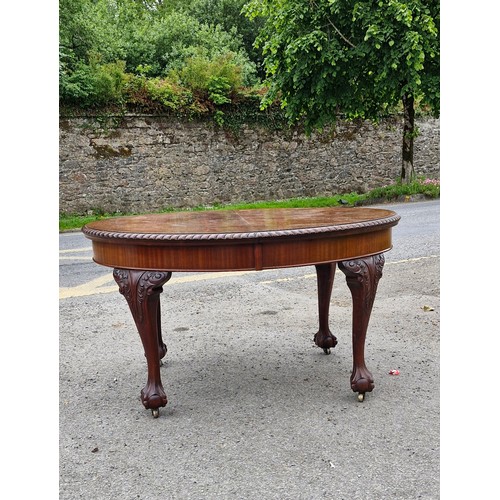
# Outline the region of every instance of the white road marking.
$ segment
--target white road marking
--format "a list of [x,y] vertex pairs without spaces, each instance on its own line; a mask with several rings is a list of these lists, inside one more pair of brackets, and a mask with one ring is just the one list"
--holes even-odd
[[59,250],[59,253],[73,253],[84,252],[88,252],[92,251],[92,247],[84,247],[86,248],[71,249]]
[[80,261],[83,260],[87,260],[91,261],[93,257],[89,256],[61,256],[60,255],[59,260],[76,260]]
[[85,256],[77,255],[66,255],[69,254],[77,254],[85,252],[92,252],[92,247],[89,247],[70,249],[59,250],[59,260],[63,260],[92,261],[92,256],[90,255]]

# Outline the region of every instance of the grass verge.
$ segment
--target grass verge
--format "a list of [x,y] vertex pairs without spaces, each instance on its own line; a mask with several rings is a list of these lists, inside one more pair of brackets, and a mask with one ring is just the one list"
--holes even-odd
[[[439,180],[433,179],[419,178],[408,184],[399,182],[375,189],[367,193],[361,194],[353,193],[324,197],[294,198],[282,200],[250,202],[248,203],[216,204],[208,206],[200,206],[184,209],[168,207],[157,212],[168,212],[186,210],[219,210],[265,208],[287,208],[326,207],[343,205],[356,206],[377,203],[392,202],[405,199],[419,194],[428,199],[435,199],[440,197],[440,185]],[[81,229],[84,225],[93,221],[112,217],[128,215],[139,215],[135,213],[125,213],[117,212],[112,214],[97,210],[86,215],[76,214],[59,214],[59,232]]]

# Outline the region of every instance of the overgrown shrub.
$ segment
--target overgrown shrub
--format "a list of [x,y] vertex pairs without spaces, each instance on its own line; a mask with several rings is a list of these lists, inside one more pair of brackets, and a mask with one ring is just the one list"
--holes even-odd
[[[204,3],[206,8],[214,7],[212,0],[195,1],[196,7],[181,0],[158,2],[153,8],[150,3],[131,0],[60,0],[59,40],[60,44],[60,99],[62,105],[86,108],[121,103],[124,90],[133,101],[143,104],[149,91],[154,102],[162,102],[169,108],[176,105],[175,91],[169,96],[164,84],[152,83],[148,91],[143,80],[136,81],[129,75],[135,75],[176,81],[168,77],[172,71],[181,72],[190,59],[197,57],[210,61],[221,58],[230,53],[234,65],[239,66],[240,84],[251,85],[258,82],[255,62],[251,61],[239,29],[248,28],[249,20],[239,14],[241,0],[217,1],[217,13],[215,17],[197,16],[196,12]],[[236,88],[229,76],[212,72],[212,79],[210,73],[201,87],[211,94],[206,99],[224,103],[227,98],[227,85]]]
[[78,60],[73,71],[62,71],[60,74],[60,97],[62,101],[84,107],[89,107],[123,103],[123,93],[127,78],[125,71],[125,61],[119,61],[102,64],[98,62],[98,57],[91,57],[89,65]]
[[168,79],[156,78],[146,80],[146,88],[148,95],[153,101],[157,101],[159,102],[168,109],[177,110],[184,107],[188,107],[193,100],[192,92],[188,89],[181,87],[175,83]]
[[211,59],[205,56],[198,55],[190,58],[186,61],[185,66],[177,73],[178,77],[182,84],[189,88],[200,97],[208,99],[214,104],[223,104],[231,102],[230,94],[238,91],[242,85],[241,67],[234,62],[235,55],[231,52]]

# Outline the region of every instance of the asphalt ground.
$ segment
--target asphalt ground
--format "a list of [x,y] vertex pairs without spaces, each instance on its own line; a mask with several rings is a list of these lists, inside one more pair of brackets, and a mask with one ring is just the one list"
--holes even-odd
[[[243,274],[211,276],[201,281],[182,280],[166,283],[161,299],[163,337],[169,349],[160,373],[169,401],[156,420],[142,405],[138,396],[146,381],[146,364],[140,340],[124,298],[118,292],[65,298],[59,302],[59,477],[60,499],[347,499],[440,499],[440,334],[439,259],[438,255],[386,261],[372,313],[366,343],[366,362],[375,379],[375,388],[360,404],[348,385],[351,366],[351,298],[342,273],[336,273],[330,313],[330,328],[340,341],[329,357],[312,343],[318,320],[314,267]],[[399,370],[399,375],[389,375],[390,370]]]

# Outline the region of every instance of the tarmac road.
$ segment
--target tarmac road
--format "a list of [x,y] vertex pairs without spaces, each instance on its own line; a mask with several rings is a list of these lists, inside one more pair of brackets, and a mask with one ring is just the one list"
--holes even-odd
[[[375,379],[375,389],[360,404],[348,385],[351,366],[351,299],[343,274],[337,273],[332,299],[330,327],[340,342],[328,357],[312,341],[317,325],[317,304],[314,268],[197,276],[181,275],[167,284],[161,297],[163,337],[169,349],[161,375],[169,401],[156,420],[142,406],[138,395],[146,380],[146,365],[140,341],[127,305],[106,269],[88,261],[90,244],[80,235],[61,235],[59,391],[60,459],[60,499],[320,499],[351,500],[438,499],[440,486],[439,408],[439,202],[420,202],[386,206],[403,215],[393,233],[394,250],[388,252],[369,326],[366,345],[366,362]],[[401,371],[399,376],[388,375],[393,368]]]

